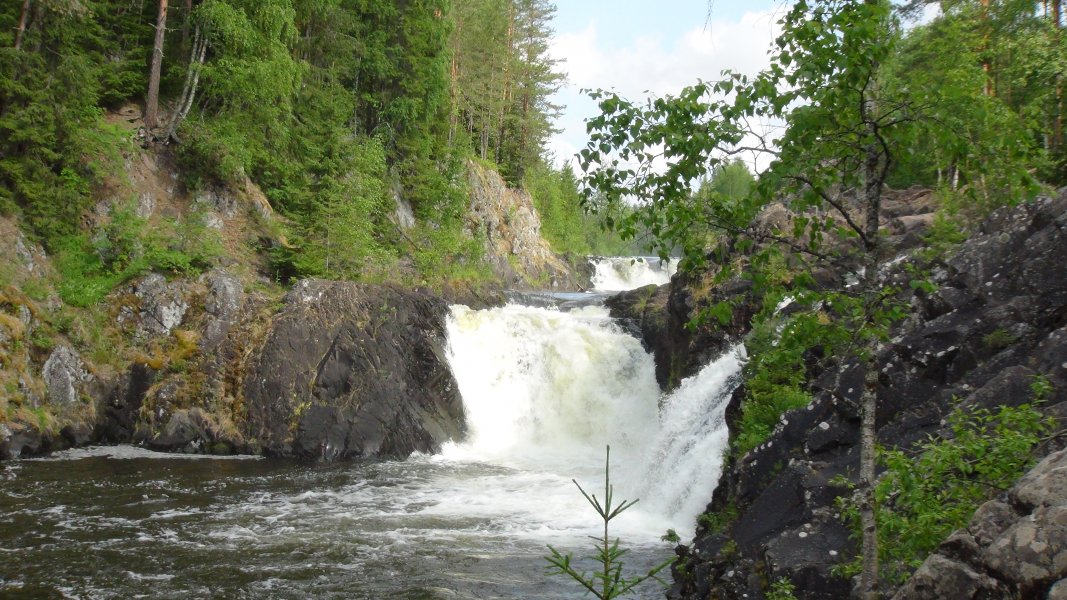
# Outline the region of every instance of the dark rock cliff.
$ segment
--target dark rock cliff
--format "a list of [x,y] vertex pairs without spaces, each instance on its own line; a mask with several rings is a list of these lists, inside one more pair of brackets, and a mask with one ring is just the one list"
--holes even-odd
[[462,405],[457,386],[444,357],[446,303],[429,293],[327,281],[301,281],[286,297],[284,309],[277,315],[262,348],[257,351],[243,380],[248,432],[271,455],[325,458],[405,456],[414,451],[432,452],[443,442],[461,435],[463,427]]
[[[1067,416],[1067,194],[995,212],[952,258],[935,271],[936,292],[911,294],[912,315],[892,332],[891,340],[880,349],[874,364],[881,365],[878,386],[878,441],[885,446],[907,448],[943,431],[947,414],[958,405],[966,408],[1021,404],[1030,400],[1029,384],[1038,373],[1049,379],[1054,391],[1042,409],[1061,419]],[[835,499],[845,492],[834,477],[854,477],[858,466],[858,400],[864,380],[864,365],[840,362],[813,377],[811,406],[785,414],[772,437],[761,446],[726,465],[708,510],[734,515],[725,527],[714,531],[700,525],[691,545],[678,547],[680,558],[668,598],[764,598],[770,582],[786,577],[795,585],[798,599],[848,598],[852,583],[831,573],[833,566],[856,555],[855,545],[835,506]],[[613,312],[629,320],[655,354],[661,384],[670,385],[702,361],[705,354],[721,351],[723,338],[744,334],[742,323],[731,323],[717,334],[685,331],[680,327],[707,298],[734,297],[738,306],[747,306],[744,287],[695,293],[693,283],[674,281],[672,290],[637,290],[612,301]],[[1067,575],[1067,562],[1056,559],[1036,583],[1019,584],[1019,580],[988,569],[979,572],[1016,597],[1043,597],[1050,585]],[[885,279],[907,290],[906,259],[883,269]],[[1016,518],[1035,520],[1038,508],[1012,505]],[[962,587],[957,595],[912,595],[903,597],[1007,597],[965,594]],[[736,414],[743,390],[733,398],[730,414]],[[979,573],[975,561],[962,562],[966,568]],[[958,560],[950,548],[941,559]]]
[[224,270],[214,270],[195,281],[167,281],[153,275],[132,284],[128,295],[133,300],[119,310],[116,319],[132,336],[140,336],[151,349],[122,372],[94,374],[71,348],[59,345],[45,363],[47,397],[67,424],[59,431],[48,431],[16,421],[0,424],[0,459],[27,456],[90,443],[140,443],[160,451],[227,454],[238,452],[326,460],[379,456],[404,457],[415,451],[433,452],[446,440],[460,438],[464,429],[462,402],[444,355],[447,300],[428,292],[352,283],[301,280],[285,297],[280,308],[261,294],[246,292],[244,284]]

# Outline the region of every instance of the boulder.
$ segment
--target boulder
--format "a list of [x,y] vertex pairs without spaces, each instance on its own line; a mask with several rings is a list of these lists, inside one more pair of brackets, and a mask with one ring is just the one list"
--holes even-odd
[[121,324],[134,326],[136,336],[140,341],[168,335],[181,324],[189,307],[186,285],[179,281],[169,282],[161,274],[151,273],[132,286],[132,292],[137,301],[135,305],[125,305],[121,309],[117,318]]
[[78,403],[86,392],[87,386],[93,379],[92,375],[87,371],[85,365],[76,351],[67,345],[61,345],[54,350],[46,361],[42,369],[42,377],[46,385],[48,402],[53,406],[62,410]]
[[[930,556],[895,595],[893,600],[961,600],[979,598],[1052,598],[1062,596],[1065,591],[1063,581],[1067,576],[1067,449],[1048,456],[1019,481],[1005,497],[989,501],[978,509],[965,530],[955,532],[936,554]],[[971,540],[966,544],[951,544],[956,539]]]
[[350,283],[307,280],[299,282],[285,298],[285,306],[274,320],[262,346],[252,357],[242,386],[248,415],[247,436],[260,442],[267,455],[331,459],[380,456],[403,457],[415,451],[434,452],[445,442],[463,434],[463,412],[457,386],[444,357],[446,303],[429,293]]

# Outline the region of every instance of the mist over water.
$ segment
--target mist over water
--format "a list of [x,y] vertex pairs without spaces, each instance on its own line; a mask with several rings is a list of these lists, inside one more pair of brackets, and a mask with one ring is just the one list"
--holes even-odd
[[485,462],[505,466],[522,473],[542,473],[544,484],[530,490],[522,501],[532,501],[548,519],[568,524],[570,511],[581,510],[583,501],[570,481],[573,476],[589,491],[602,489],[605,445],[612,446],[612,481],[619,498],[640,498],[642,503],[618,519],[619,534],[633,541],[653,543],[668,527],[689,532],[708,501],[719,472],[726,435],[723,412],[739,376],[742,357],[735,348],[685,382],[675,392],[662,398],[655,378],[653,360],[637,340],[614,325],[604,307],[586,307],[568,312],[513,305],[479,312],[455,306],[449,325],[449,360],[463,396],[470,430],[467,441],[447,445],[441,459]]

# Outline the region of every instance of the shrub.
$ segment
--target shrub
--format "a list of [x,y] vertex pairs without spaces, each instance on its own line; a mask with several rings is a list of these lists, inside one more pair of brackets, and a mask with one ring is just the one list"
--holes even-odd
[[[1031,404],[1025,404],[1018,407],[1002,407],[995,411],[979,409],[969,413],[957,408],[949,418],[951,434],[941,439],[932,439],[921,446],[917,455],[900,450],[882,450],[880,460],[886,470],[875,488],[880,555],[886,579],[902,583],[951,532],[965,526],[979,505],[1008,488],[1031,466],[1034,458],[1032,451],[1052,422]],[[858,506],[843,496],[844,513],[859,532]],[[857,573],[860,567],[858,559],[842,568],[845,575]]]

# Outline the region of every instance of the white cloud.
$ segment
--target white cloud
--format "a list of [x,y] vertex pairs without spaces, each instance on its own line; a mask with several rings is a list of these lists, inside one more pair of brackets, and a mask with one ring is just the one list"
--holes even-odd
[[568,82],[556,97],[556,102],[567,106],[557,125],[563,130],[550,141],[550,149],[559,161],[574,155],[575,149],[584,147],[587,137],[583,120],[598,113],[596,105],[578,90],[583,89],[611,89],[630,99],[642,99],[650,94],[658,96],[675,93],[699,80],[717,80],[725,68],[752,75],[768,65],[768,51],[778,30],[778,14],[771,12],[749,12],[736,21],[715,20],[702,27],[693,28],[674,40],[665,40],[659,35],[644,36],[613,46],[593,22],[580,31],[560,33],[554,38],[551,53],[567,76]]

